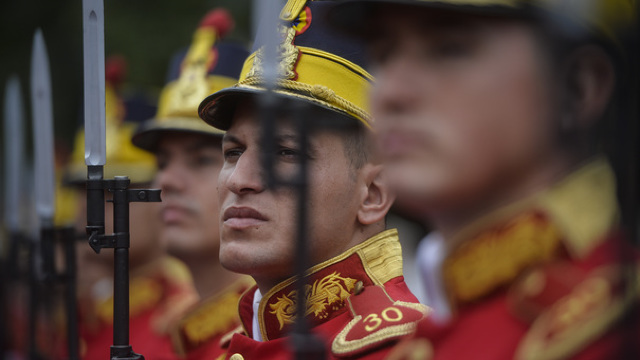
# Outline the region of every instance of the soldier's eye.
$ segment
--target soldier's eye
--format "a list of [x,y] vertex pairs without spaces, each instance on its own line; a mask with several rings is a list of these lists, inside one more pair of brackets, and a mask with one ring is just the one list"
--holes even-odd
[[228,149],[224,151],[224,157],[225,161],[231,161],[238,158],[242,155],[242,150],[238,148],[231,148],[233,149]]
[[166,168],[168,164],[168,163],[167,159],[159,157],[158,157],[156,161],[156,165],[159,170],[162,170]]
[[439,42],[432,47],[431,53],[437,57],[463,57],[471,54],[473,49],[471,45],[467,42],[463,40],[449,39],[439,41]]
[[196,165],[201,166],[206,166],[211,165],[216,163],[216,158],[212,156],[208,156],[205,155],[201,156],[196,157],[195,161]]
[[278,149],[277,155],[286,160],[288,160],[293,161],[293,160],[297,161],[299,160],[301,155],[299,151],[291,148],[283,148],[285,147]]

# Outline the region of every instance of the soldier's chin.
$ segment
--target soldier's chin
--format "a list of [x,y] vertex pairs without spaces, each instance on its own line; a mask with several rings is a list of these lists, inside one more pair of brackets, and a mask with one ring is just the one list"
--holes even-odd
[[293,256],[274,256],[268,252],[256,247],[247,247],[237,244],[229,243],[225,244],[223,240],[220,247],[220,257],[219,255],[220,264],[226,269],[233,272],[252,276],[255,279],[283,279],[292,276],[293,272],[293,267],[289,260]]

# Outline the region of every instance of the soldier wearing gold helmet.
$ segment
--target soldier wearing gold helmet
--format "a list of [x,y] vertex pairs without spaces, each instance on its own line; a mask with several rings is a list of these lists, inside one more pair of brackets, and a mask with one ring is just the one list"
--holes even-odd
[[[224,162],[218,180],[221,231],[220,262],[231,271],[252,275],[257,284],[242,295],[238,308],[242,327],[229,335],[220,346],[227,351],[227,359],[287,359],[292,357],[292,345],[296,340],[298,349],[310,352],[322,349],[328,358],[383,358],[400,337],[409,332],[428,310],[410,292],[403,279],[401,250],[396,229],[385,230],[385,218],[393,199],[378,159],[370,150],[371,124],[366,93],[372,78],[363,66],[364,53],[362,47],[329,30],[324,17],[333,2],[290,0],[280,14],[277,70],[281,77],[274,95],[288,110],[281,108],[274,113],[273,150],[263,145],[260,102],[266,91],[266,55],[264,35],[277,29],[262,30],[258,35],[256,50],[246,59],[238,84],[210,95],[200,105],[199,114],[207,123],[226,132],[222,140]],[[274,187],[268,185],[262,161],[262,156],[271,156],[278,176],[290,180],[306,163],[308,178],[308,224],[305,233],[310,248],[304,289],[296,289],[295,250],[298,221],[297,191],[290,186]],[[312,347],[291,335],[296,319],[296,308],[302,308],[307,323],[319,341]],[[299,116],[288,105],[304,107],[308,111]],[[296,129],[303,124],[310,129],[308,134],[302,134]],[[308,140],[308,149],[303,147],[303,138]],[[300,305],[300,298],[305,299],[306,306]]]
[[158,167],[154,185],[161,188],[163,200],[161,204],[159,237],[167,244],[168,252],[183,261],[191,272],[200,299],[172,327],[172,338],[175,350],[186,359],[216,359],[222,352],[218,343],[223,335],[238,327],[240,322],[237,312],[237,303],[241,294],[255,282],[249,277],[231,272],[223,268],[218,260],[220,233],[218,219],[217,177],[223,162],[221,140],[224,132],[203,123],[197,113],[199,102],[208,94],[230,86],[237,82],[243,62],[249,53],[244,47],[222,39],[233,25],[233,20],[225,9],[215,9],[204,16],[187,51],[178,53],[170,69],[170,78],[161,95],[157,114],[154,118],[143,123],[134,136],[133,144],[154,153]]
[[426,239],[423,266],[429,304],[434,308],[432,315],[420,323],[414,337],[396,349],[392,359],[636,359],[628,339],[637,339],[637,283],[626,281],[626,271],[637,272],[637,259],[621,228],[615,174],[600,145],[605,138],[602,130],[616,121],[620,123],[638,120],[609,118],[617,96],[614,89],[624,82],[622,34],[633,26],[637,12],[636,1],[502,0],[418,0],[414,1],[352,1],[337,6],[331,16],[335,25],[367,41],[377,82],[371,94],[372,113],[376,120],[380,149],[388,165],[391,181],[398,194],[398,206],[435,227],[439,235]]

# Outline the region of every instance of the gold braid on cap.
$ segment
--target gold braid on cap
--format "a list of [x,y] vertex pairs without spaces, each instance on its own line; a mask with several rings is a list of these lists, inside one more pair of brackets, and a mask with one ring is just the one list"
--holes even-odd
[[[298,82],[292,80],[282,79],[277,81],[276,85],[283,88],[308,93],[314,98],[325,101],[335,109],[345,111],[358,117],[366,121],[368,127],[370,127],[371,117],[366,111],[349,101],[339,96],[331,89],[323,85],[316,84],[312,85]],[[264,84],[264,79],[257,77],[249,77],[238,82],[237,86],[250,86],[257,87]]]

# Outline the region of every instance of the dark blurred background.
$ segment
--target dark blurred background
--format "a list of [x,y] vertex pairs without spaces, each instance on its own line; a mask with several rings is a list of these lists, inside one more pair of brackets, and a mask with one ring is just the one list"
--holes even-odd
[[[21,82],[25,116],[27,159],[31,159],[31,118],[29,89],[31,48],[34,31],[41,27],[46,43],[50,62],[56,142],[60,145],[71,147],[77,125],[81,122],[83,94],[82,4],[82,0],[0,0],[0,114],[3,114],[5,85],[10,75],[16,74]],[[122,54],[129,64],[123,86],[125,91],[133,89],[147,93],[152,97],[157,96],[165,80],[169,60],[174,52],[189,45],[193,34],[201,18],[207,11],[217,7],[226,7],[235,19],[236,26],[227,38],[249,45],[252,36],[251,11],[252,0],[105,0],[105,55]]]

